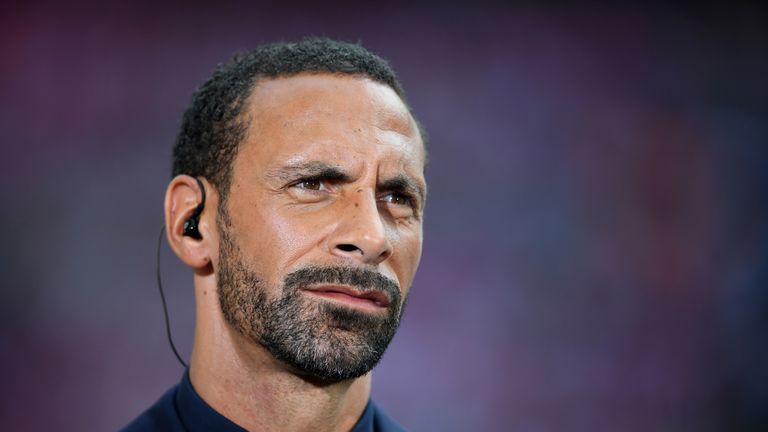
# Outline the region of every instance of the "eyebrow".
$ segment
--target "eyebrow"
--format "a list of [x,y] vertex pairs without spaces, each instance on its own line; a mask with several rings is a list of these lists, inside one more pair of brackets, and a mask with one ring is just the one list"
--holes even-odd
[[[325,179],[340,182],[352,182],[352,176],[339,166],[317,161],[312,161],[295,164],[291,164],[267,171],[266,176],[271,179],[283,182],[293,181],[303,177]],[[420,202],[424,203],[426,196],[426,191],[420,184],[404,174],[399,174],[377,184],[377,189],[398,192],[405,192],[417,196]]]
[[301,177],[313,177],[326,179],[334,181],[344,182],[351,181],[351,176],[338,166],[333,165],[322,162],[306,162],[292,165],[288,165],[268,171],[266,175],[268,178],[280,181],[291,181]]

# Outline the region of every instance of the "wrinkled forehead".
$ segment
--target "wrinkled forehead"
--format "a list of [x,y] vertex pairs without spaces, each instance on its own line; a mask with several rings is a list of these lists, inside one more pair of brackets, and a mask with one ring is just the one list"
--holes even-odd
[[384,132],[400,135],[405,141],[418,143],[419,155],[412,155],[424,160],[424,145],[418,125],[400,96],[388,86],[365,77],[348,75],[321,73],[304,73],[292,76],[259,80],[246,103],[245,113],[248,117],[249,133],[254,134],[277,127],[285,131],[318,133],[331,128],[351,127],[360,129],[369,126]]

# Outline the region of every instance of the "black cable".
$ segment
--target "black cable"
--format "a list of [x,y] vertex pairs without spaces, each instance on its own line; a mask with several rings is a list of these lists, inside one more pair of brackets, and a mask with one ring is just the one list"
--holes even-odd
[[161,228],[157,248],[157,261],[156,271],[158,288],[161,296],[163,310],[167,335],[170,346],[179,362],[183,365],[185,369],[188,367],[187,363],[182,359],[175,346],[172,337],[166,301],[162,287],[160,265],[160,254],[162,241],[165,231],[165,224]]

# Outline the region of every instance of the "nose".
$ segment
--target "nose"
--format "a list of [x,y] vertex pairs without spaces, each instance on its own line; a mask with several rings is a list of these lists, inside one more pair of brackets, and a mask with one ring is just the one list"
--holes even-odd
[[374,194],[367,194],[362,190],[358,190],[356,195],[346,207],[340,211],[340,218],[329,240],[329,244],[332,254],[337,256],[355,260],[363,264],[376,265],[386,260],[392,253],[392,246],[387,234],[387,230],[379,210]]

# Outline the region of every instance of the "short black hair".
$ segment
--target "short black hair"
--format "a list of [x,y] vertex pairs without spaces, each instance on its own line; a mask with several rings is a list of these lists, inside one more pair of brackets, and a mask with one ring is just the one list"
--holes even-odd
[[217,188],[222,201],[226,200],[231,180],[232,164],[249,124],[242,115],[246,102],[260,79],[286,77],[303,73],[331,73],[365,77],[386,85],[393,89],[407,105],[403,89],[393,70],[386,61],[357,44],[312,37],[293,43],[281,42],[263,45],[247,53],[235,55],[231,61],[218,67],[211,77],[194,92],[190,105],[184,113],[173,151],[172,176],[186,174],[195,177],[204,177]]

